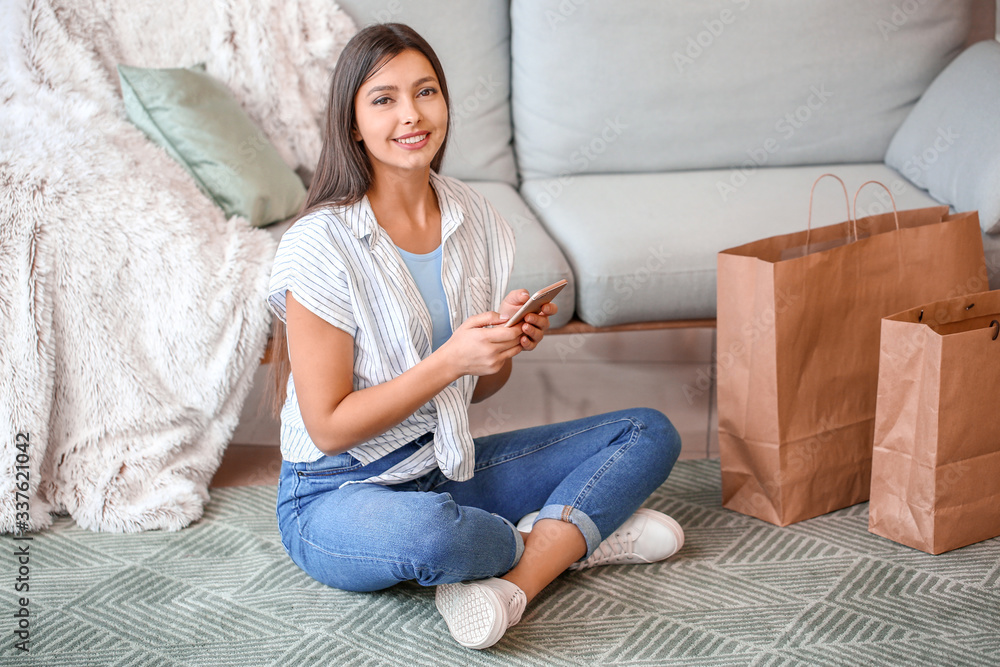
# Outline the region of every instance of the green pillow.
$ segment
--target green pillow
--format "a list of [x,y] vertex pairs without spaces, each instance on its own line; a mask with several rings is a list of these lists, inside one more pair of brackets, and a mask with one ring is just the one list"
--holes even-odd
[[155,142],[162,147],[189,172],[198,184],[227,214],[244,216],[255,226],[262,226],[289,218],[298,212],[305,198],[305,189],[297,175],[287,166],[264,134],[247,116],[225,85],[206,73],[203,64],[187,69],[147,69],[119,65],[118,69],[125,108],[129,119]]

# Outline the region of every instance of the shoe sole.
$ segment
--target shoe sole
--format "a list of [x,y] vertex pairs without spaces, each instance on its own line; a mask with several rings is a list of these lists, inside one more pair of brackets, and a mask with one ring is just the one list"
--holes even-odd
[[502,605],[500,599],[493,590],[485,587],[473,586],[457,583],[436,586],[435,605],[445,621],[451,635],[460,645],[477,650],[487,648],[498,642],[506,630],[505,618],[498,618]]

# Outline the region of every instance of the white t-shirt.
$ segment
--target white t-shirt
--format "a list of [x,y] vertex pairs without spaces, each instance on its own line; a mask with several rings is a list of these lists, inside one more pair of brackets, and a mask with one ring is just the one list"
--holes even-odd
[[[354,391],[389,381],[431,354],[431,316],[395,245],[376,221],[367,197],[352,206],[326,208],[307,214],[284,233],[276,253],[268,291],[268,304],[275,315],[285,322],[285,295],[291,289],[297,301],[316,315],[354,336]],[[498,309],[504,296],[514,257],[514,236],[512,230],[485,198],[463,183],[431,172],[430,179],[441,209],[442,257],[442,283],[449,306],[452,330],[473,314]],[[380,476],[365,481],[393,484],[418,477],[437,466],[448,478],[463,481],[473,476],[474,446],[468,423],[468,409],[477,378],[467,375],[459,378],[399,425],[348,451],[362,463],[370,463],[433,430],[435,438],[413,455]],[[311,440],[302,421],[292,376],[288,377],[288,396],[281,412],[281,452],[285,461],[315,461],[324,455]]]

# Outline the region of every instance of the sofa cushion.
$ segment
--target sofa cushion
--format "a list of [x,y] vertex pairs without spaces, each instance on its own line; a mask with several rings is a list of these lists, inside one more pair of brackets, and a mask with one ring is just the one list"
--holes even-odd
[[[525,181],[521,191],[546,228],[566,254],[576,279],[576,316],[591,325],[604,326],[644,321],[714,318],[716,306],[716,256],[719,251],[762,238],[805,229],[810,189],[817,176],[830,171],[845,180],[853,201],[854,190],[870,178],[879,180],[891,188],[899,210],[941,205],[883,163],[761,169],[749,174],[743,187],[735,192],[720,190],[719,183],[727,180],[728,170],[626,175],[589,175]],[[820,227],[847,219],[842,190],[836,182],[825,178],[817,188],[813,224]],[[859,217],[892,210],[887,193],[870,185],[859,196]]]
[[1000,232],[1000,92],[1000,42],[984,41],[970,47],[945,69],[929,87],[893,138],[884,160],[938,200],[960,210],[978,210],[983,230],[995,233]]
[[882,161],[891,137],[930,82],[960,51],[973,31],[976,0],[901,3],[896,0],[841,0],[834,11],[826,2],[725,0],[695,2],[512,0],[512,99],[517,157],[523,177],[533,179],[572,173],[650,172],[719,168],[747,163],[774,166]]
[[125,110],[130,120],[185,168],[200,187],[228,216],[240,215],[256,226],[267,225],[295,214],[304,202],[306,191],[300,179],[283,161],[277,151],[264,134],[249,118],[224,84],[206,73],[202,65],[186,69],[149,69],[118,65]]
[[561,279],[568,279],[568,284],[554,300],[559,310],[550,320],[551,327],[555,328],[563,325],[571,319],[575,308],[575,280],[568,261],[560,248],[544,229],[534,214],[514,188],[505,183],[493,182],[470,182],[469,185],[486,197],[514,230],[516,243],[515,260],[507,291],[523,288],[532,293]]
[[513,152],[510,107],[510,24],[507,0],[478,0],[458,3],[447,0],[342,0],[338,3],[360,27],[379,22],[399,22],[411,26],[429,43],[442,62],[450,92],[452,128],[441,173],[465,180],[495,180],[517,185],[517,178]]

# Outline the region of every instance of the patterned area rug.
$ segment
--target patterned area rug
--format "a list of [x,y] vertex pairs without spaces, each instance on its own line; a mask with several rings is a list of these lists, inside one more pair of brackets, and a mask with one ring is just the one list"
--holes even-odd
[[11,665],[134,665],[138,666],[271,665],[997,665],[1000,654],[1000,538],[933,557],[867,533],[867,505],[860,505],[782,529],[720,508],[719,461],[683,461],[647,505],[670,513],[686,528],[686,547],[668,562],[645,566],[612,566],[563,575],[530,606],[523,621],[492,649],[476,653],[454,644],[433,605],[433,590],[407,584],[376,594],[343,593],[314,582],[289,560],[281,547],[274,516],[275,486],[215,489],[203,520],[177,533],[97,534],[79,529],[65,516],[30,542],[29,654],[13,649],[16,610],[14,546],[25,544],[5,535],[4,636],[0,662]]

